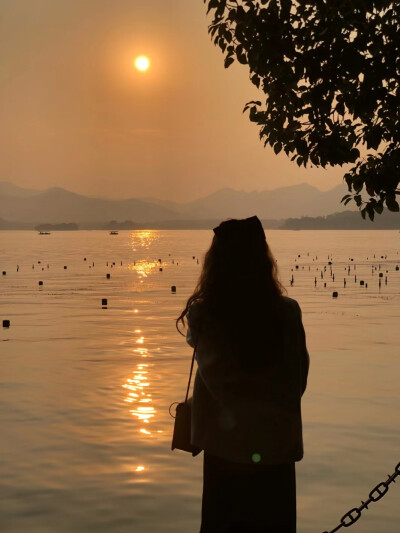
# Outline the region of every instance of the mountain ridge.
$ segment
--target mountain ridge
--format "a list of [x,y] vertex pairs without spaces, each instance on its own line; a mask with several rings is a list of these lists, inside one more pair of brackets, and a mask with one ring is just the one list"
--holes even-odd
[[9,182],[0,182],[0,216],[5,220],[35,224],[73,222],[78,224],[99,223],[106,223],[111,220],[131,220],[136,223],[152,223],[160,221],[197,220],[235,218],[245,218],[256,214],[261,219],[281,219],[305,216],[325,216],[338,211],[341,206],[340,201],[347,189],[345,185],[339,185],[327,191],[322,191],[307,183],[298,184],[265,191],[239,191],[229,187],[217,190],[208,195],[189,202],[180,203],[149,198],[107,199],[82,195],[57,186],[41,191],[19,187]]

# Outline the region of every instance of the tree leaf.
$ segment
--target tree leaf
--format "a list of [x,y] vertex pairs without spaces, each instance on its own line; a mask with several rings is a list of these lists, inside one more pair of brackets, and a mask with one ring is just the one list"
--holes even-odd
[[229,68],[230,65],[234,62],[234,58],[230,56],[228,56],[225,58],[224,65],[225,68]]
[[393,212],[399,212],[400,208],[398,203],[395,199],[391,198],[386,198],[386,204],[389,210]]
[[373,207],[375,211],[379,214],[381,214],[382,213],[384,208],[383,209],[383,205],[384,204],[378,203],[373,206]]

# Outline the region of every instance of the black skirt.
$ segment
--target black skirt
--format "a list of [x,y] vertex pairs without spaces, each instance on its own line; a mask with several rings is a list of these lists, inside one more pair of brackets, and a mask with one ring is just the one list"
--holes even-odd
[[276,465],[248,464],[238,464],[204,453],[204,470],[201,533],[296,533],[296,498],[295,463]]

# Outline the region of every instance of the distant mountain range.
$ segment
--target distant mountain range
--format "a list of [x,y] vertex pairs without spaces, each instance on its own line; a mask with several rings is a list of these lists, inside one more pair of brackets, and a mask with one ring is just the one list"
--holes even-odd
[[56,224],[73,222],[80,226],[93,227],[113,221],[130,221],[134,224],[164,224],[182,227],[188,220],[201,227],[200,221],[211,220],[219,221],[228,218],[245,218],[256,214],[261,219],[281,221],[287,218],[324,216],[344,209],[340,201],[347,190],[344,184],[327,191],[321,191],[306,183],[268,191],[254,192],[247,192],[226,188],[194,201],[183,203],[178,203],[150,198],[137,198],[118,200],[112,200],[83,196],[58,187],[51,188],[43,191],[21,188],[9,182],[0,182],[0,218],[10,224],[32,224],[36,225],[45,223]]

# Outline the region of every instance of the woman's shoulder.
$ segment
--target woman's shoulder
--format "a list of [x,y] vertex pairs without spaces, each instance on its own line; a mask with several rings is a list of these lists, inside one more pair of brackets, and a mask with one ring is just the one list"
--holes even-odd
[[287,296],[282,296],[282,300],[283,308],[289,313],[301,314],[301,309],[299,303],[294,299]]

